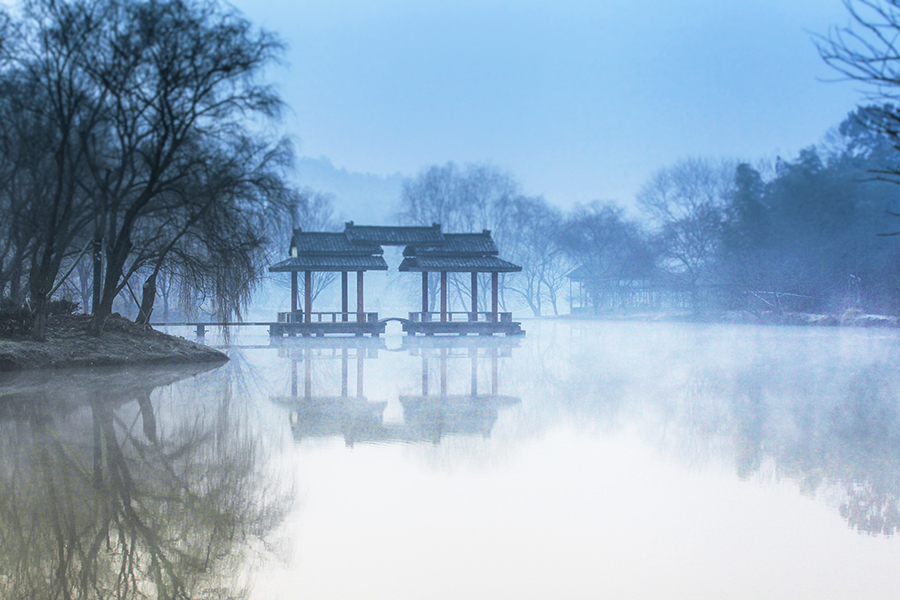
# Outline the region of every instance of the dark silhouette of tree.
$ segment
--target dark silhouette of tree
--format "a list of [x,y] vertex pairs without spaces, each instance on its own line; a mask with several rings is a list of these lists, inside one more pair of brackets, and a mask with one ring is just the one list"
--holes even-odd
[[2,229],[0,283],[14,287],[23,275],[15,271],[24,253],[37,338],[43,337],[47,299],[58,283],[61,265],[83,249],[90,238],[101,240],[105,272],[95,280],[92,333],[99,335],[117,297],[138,273],[146,276],[140,319],[146,321],[152,311],[157,276],[167,263],[188,284],[213,297],[220,313],[233,312],[250,289],[264,261],[265,225],[283,212],[293,197],[282,176],[291,156],[289,144],[271,141],[262,134],[264,121],[277,116],[282,104],[274,91],[261,80],[262,71],[276,59],[282,45],[269,33],[256,30],[233,9],[214,0],[199,2],[131,0],[28,0],[3,50],[4,66],[0,83],[8,92],[0,109],[8,120],[0,132],[0,179],[15,180],[0,204],[14,219]]
[[[272,89],[257,80],[282,47],[269,33],[254,31],[249,22],[218,3],[187,4],[173,0],[161,2],[131,2],[108,5],[103,26],[88,50],[79,56],[103,111],[103,127],[113,134],[102,141],[88,144],[92,188],[100,200],[106,252],[106,271],[100,305],[95,310],[92,332],[99,335],[114,300],[127,281],[137,233],[145,221],[180,212],[183,224],[227,204],[249,205],[266,197],[245,195],[245,174],[254,172],[265,153],[266,144],[250,132],[247,119],[275,117],[282,104]],[[200,207],[183,202],[194,187],[184,184],[202,180],[210,161],[230,166],[225,177],[214,178]],[[220,274],[216,279],[217,290],[227,289],[228,284]]]
[[[858,112],[856,122],[847,126],[860,125],[887,137],[895,149],[900,147],[900,114],[894,105],[900,97],[900,45],[897,37],[900,32],[900,7],[895,0],[843,0],[851,18],[851,25],[841,28],[835,28],[826,36],[821,36],[816,40],[820,55],[826,63],[847,79],[867,84],[870,98],[876,105],[867,107]],[[894,157],[890,166],[878,170],[896,181],[900,171]]]
[[[86,50],[99,26],[93,11],[70,10],[69,5],[35,1],[23,4],[23,18],[2,48],[5,67],[2,77],[6,91],[10,94],[5,100],[6,116],[18,124],[7,128],[4,163],[16,165],[16,175],[7,194],[19,211],[13,210],[16,245],[20,251],[27,238],[28,290],[35,316],[34,334],[39,340],[45,336],[47,304],[63,259],[70,253],[72,241],[91,223],[94,206],[90,196],[80,184],[87,168],[83,140],[89,136],[98,119],[84,73],[77,66],[77,56]],[[14,256],[15,266],[21,258]],[[20,273],[12,273],[14,280]]]
[[[721,256],[719,268],[734,285],[739,293],[752,295],[773,306],[772,301],[763,291],[768,291],[768,274],[773,258],[769,253],[772,242],[771,214],[765,198],[766,189],[760,173],[747,163],[741,163],[735,168],[733,193],[726,208],[722,234]],[[743,303],[737,299],[738,305]]]

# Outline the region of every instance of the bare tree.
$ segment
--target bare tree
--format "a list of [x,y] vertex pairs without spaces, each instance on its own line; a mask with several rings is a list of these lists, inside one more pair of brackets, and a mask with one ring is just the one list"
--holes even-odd
[[132,0],[27,0],[0,54],[0,84],[6,92],[0,104],[0,184],[0,207],[9,218],[0,227],[0,291],[8,285],[13,296],[26,270],[38,339],[44,335],[47,300],[58,285],[62,263],[80,254],[83,239],[102,240],[104,274],[95,266],[92,333],[99,335],[116,299],[138,272],[147,276],[139,319],[146,320],[152,310],[156,277],[167,261],[178,262],[184,277],[214,296],[218,309],[232,312],[262,266],[267,225],[283,211],[292,195],[282,176],[292,157],[288,143],[272,142],[260,134],[262,121],[276,117],[282,105],[278,97],[260,78],[263,69],[278,57],[282,44],[270,34],[256,30],[233,9],[213,0],[199,2]]
[[[96,0],[104,9],[104,25],[78,59],[103,109],[102,127],[109,134],[101,141],[86,138],[91,187],[101,206],[100,222],[104,231],[106,266],[102,297],[90,330],[99,335],[114,299],[128,279],[136,233],[144,222],[164,213],[174,218],[173,211],[186,210],[181,222],[188,223],[199,213],[185,199],[192,180],[207,167],[209,158],[251,147],[243,156],[257,157],[262,143],[248,128],[248,117],[270,118],[276,116],[282,104],[272,89],[257,80],[282,47],[271,34],[256,31],[238,13],[215,2],[188,4],[173,0],[158,2]],[[249,202],[260,197],[240,197],[232,190],[205,197],[209,204],[199,210],[200,215],[226,203]],[[247,170],[247,163],[235,167]]]
[[157,210],[149,212],[134,235],[135,243],[123,282],[143,268],[150,272],[144,282],[139,322],[148,322],[154,305],[157,278],[164,266],[179,273],[182,286],[200,291],[212,298],[217,319],[224,322],[239,317],[261,275],[266,259],[265,253],[271,223],[281,221],[293,197],[293,191],[285,186],[279,170],[291,161],[290,147],[272,149],[245,144],[240,147],[209,155],[201,168],[184,179],[179,190],[171,194],[169,207],[159,198]]
[[68,5],[36,1],[23,4],[23,20],[3,47],[5,68],[3,75],[6,91],[10,93],[7,116],[18,122],[16,130],[7,129],[6,160],[17,164],[16,179],[11,184],[9,195],[16,195],[22,211],[11,214],[19,234],[18,243],[20,249],[25,238],[29,238],[27,255],[29,292],[35,315],[34,336],[40,340],[45,336],[46,306],[62,262],[71,250],[70,245],[91,221],[92,207],[90,196],[80,184],[86,165],[82,142],[97,121],[97,113],[84,74],[77,66],[77,57],[86,49],[99,26],[94,10],[70,10]]
[[657,239],[664,269],[683,280],[690,292],[694,309],[698,308],[698,281],[715,259],[720,245],[725,207],[733,193],[735,165],[733,161],[714,161],[699,159],[689,159],[657,172],[638,194],[638,203],[657,228]]
[[558,294],[564,283],[568,263],[560,245],[560,230],[563,220],[561,212],[548,204],[543,198],[517,197],[511,199],[505,208],[506,216],[506,229],[505,244],[508,258],[522,266],[521,272],[507,276],[506,289],[526,302],[535,316],[542,316],[544,302],[549,302],[554,314],[558,314]]
[[[508,253],[510,246],[506,239],[512,230],[508,218],[512,199],[519,196],[519,186],[512,176],[493,166],[470,164],[461,168],[451,161],[442,166],[432,166],[422,170],[416,177],[404,181],[398,214],[401,223],[412,225],[430,226],[434,223],[440,223],[443,231],[454,233],[479,231],[489,229],[502,257]],[[450,273],[449,284],[461,301],[461,292],[468,285],[455,274]],[[506,277],[502,277],[500,285],[501,305],[505,305]],[[432,303],[437,296],[436,280],[430,283],[431,288],[429,293]]]
[[399,216],[401,222],[416,225],[428,226],[439,222],[445,232],[465,232],[495,229],[501,225],[501,211],[510,198],[518,194],[518,185],[511,176],[492,166],[471,164],[461,168],[450,162],[442,166],[433,166],[423,170],[414,178],[404,181],[401,196]]
[[[896,105],[900,100],[900,16],[900,4],[895,0],[843,0],[851,18],[851,24],[846,27],[833,29],[828,36],[817,37],[817,46],[822,59],[844,77],[850,80],[868,85],[868,100],[874,104],[856,112],[856,122],[866,128],[886,136],[895,149],[900,149],[900,111]],[[896,183],[900,182],[900,167],[894,158],[891,165],[877,165],[873,170],[880,177]]]

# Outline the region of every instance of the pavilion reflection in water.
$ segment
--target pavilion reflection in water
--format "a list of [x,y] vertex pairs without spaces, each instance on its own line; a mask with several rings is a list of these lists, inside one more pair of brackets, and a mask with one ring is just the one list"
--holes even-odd
[[[417,358],[420,374],[419,394],[398,396],[403,416],[402,422],[386,422],[384,416],[388,401],[371,401],[365,396],[364,383],[367,362],[378,358],[380,352],[389,352],[380,338],[323,338],[279,345],[279,356],[291,359],[291,395],[272,398],[275,402],[289,408],[292,433],[296,441],[310,438],[343,437],[347,445],[370,442],[440,442],[444,436],[489,436],[502,408],[518,404],[521,399],[500,393],[502,359],[510,357],[519,340],[515,338],[430,338],[405,336],[400,351]],[[321,375],[334,376],[333,370],[325,367],[340,362],[340,395],[322,395],[316,392],[323,386]],[[452,394],[449,389],[460,385],[450,372],[450,364],[468,367],[468,393]],[[489,372],[488,381],[479,381],[479,372]],[[351,395],[351,379],[356,383]]]

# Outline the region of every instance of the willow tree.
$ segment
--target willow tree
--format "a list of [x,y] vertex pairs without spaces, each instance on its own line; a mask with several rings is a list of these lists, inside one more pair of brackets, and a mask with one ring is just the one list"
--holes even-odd
[[[142,229],[163,219],[160,232],[186,232],[211,214],[236,211],[261,216],[271,209],[269,193],[251,193],[255,184],[263,192],[278,187],[278,161],[272,162],[268,143],[257,133],[259,122],[277,117],[282,104],[276,93],[260,79],[264,69],[276,58],[283,46],[271,34],[257,30],[234,10],[214,1],[190,3],[180,1],[96,0],[106,6],[104,23],[91,47],[79,57],[103,111],[102,129],[107,135],[85,140],[91,176],[90,185],[99,201],[98,221],[105,241],[106,267],[100,304],[95,309],[91,332],[99,335],[117,296],[134,270],[135,238]],[[204,181],[211,156],[229,161],[227,175],[217,179],[199,207],[190,195],[198,180]],[[239,246],[259,247],[263,240],[252,231],[206,229],[206,246],[214,247],[243,233],[248,235]],[[166,219],[180,220],[181,225],[166,226]]]
[[[235,257],[260,257],[268,223],[286,206],[290,191],[284,183],[284,170],[290,162],[290,146],[265,134],[267,122],[277,117],[283,104],[261,75],[277,59],[283,46],[272,34],[256,29],[232,7],[214,0],[26,0],[0,42],[0,85],[11,92],[3,97],[4,126],[0,128],[0,184],[17,174],[10,187],[17,195],[0,198],[2,206],[26,206],[25,212],[6,211],[0,259],[20,265],[22,248],[27,249],[27,275],[32,304],[36,312],[36,337],[43,337],[45,306],[59,281],[60,265],[89,240],[102,241],[106,272],[95,277],[92,333],[100,335],[114,300],[136,273],[149,273],[151,293],[154,275],[175,248],[201,253],[190,258],[207,266],[196,273],[218,272],[219,289],[233,288],[226,280],[251,280],[260,265],[231,260]],[[0,264],[0,281],[18,276]],[[24,238],[14,239],[25,227]]]

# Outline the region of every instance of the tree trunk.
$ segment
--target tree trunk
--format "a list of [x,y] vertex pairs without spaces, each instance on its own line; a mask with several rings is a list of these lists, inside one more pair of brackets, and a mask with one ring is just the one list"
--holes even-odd
[[42,294],[32,295],[32,308],[34,316],[34,321],[32,327],[32,336],[35,341],[46,341],[47,321],[47,300],[46,293],[40,293]]
[[12,269],[9,280],[9,298],[15,302],[17,306],[22,304],[21,289],[21,281],[22,277],[21,272],[21,262],[16,262]]
[[145,325],[149,324],[150,319],[154,306],[156,291],[156,280],[158,271],[154,271],[145,281],[142,287],[142,295],[140,309],[139,313],[135,321],[136,323]]
[[92,263],[93,275],[91,312],[95,314],[100,303],[102,287],[102,238],[96,233],[93,242],[93,258]]
[[32,328],[32,337],[37,341],[46,341],[47,314],[49,295],[56,272],[56,266],[45,253],[39,269],[34,269],[30,275],[31,310],[34,316],[34,322]]
[[99,337],[102,333],[106,321],[112,313],[113,302],[119,291],[119,281],[122,277],[125,263],[131,248],[130,238],[128,232],[122,232],[118,242],[107,257],[104,284],[99,305],[94,310],[94,316],[88,328],[89,335]]

